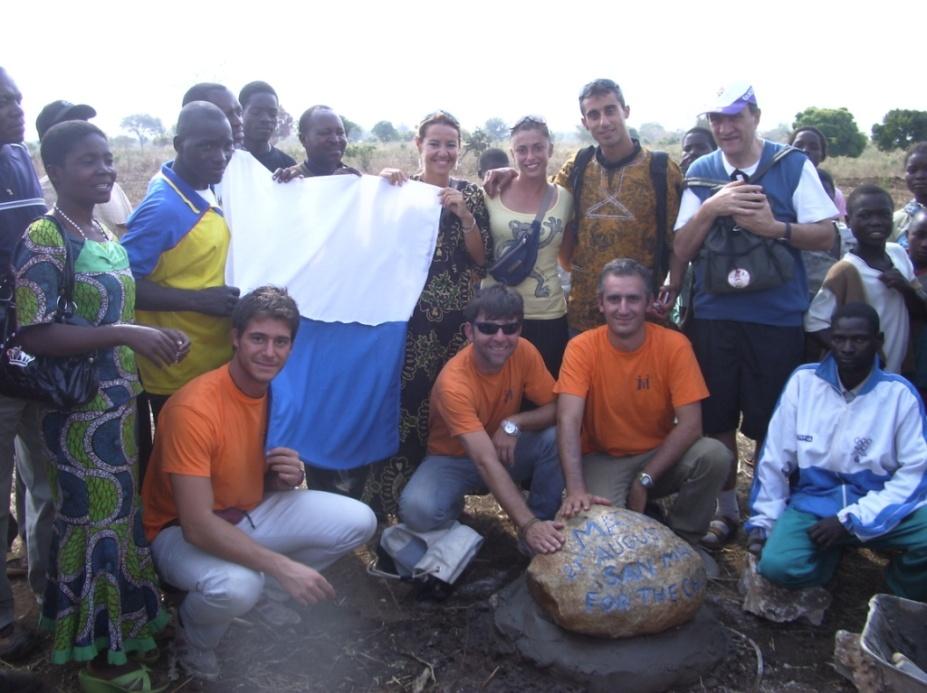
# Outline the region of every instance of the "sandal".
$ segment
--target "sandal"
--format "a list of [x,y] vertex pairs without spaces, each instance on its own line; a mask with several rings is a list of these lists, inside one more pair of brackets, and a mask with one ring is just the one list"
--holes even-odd
[[722,516],[719,516],[710,522],[706,534],[701,538],[701,545],[708,549],[715,550],[719,549],[734,539],[737,533],[739,526],[739,521],[735,519]]
[[159,686],[152,686],[150,670],[146,665],[140,665],[139,668],[111,679],[94,676],[86,666],[79,673],[79,682],[82,690],[86,693],[161,693],[167,689],[169,684],[165,683]]

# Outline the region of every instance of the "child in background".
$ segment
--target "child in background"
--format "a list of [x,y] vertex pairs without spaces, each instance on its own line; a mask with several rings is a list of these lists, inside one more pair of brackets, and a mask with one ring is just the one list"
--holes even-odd
[[830,317],[836,308],[852,301],[861,301],[869,304],[879,313],[884,338],[885,370],[900,374],[910,336],[909,309],[914,314],[923,315],[924,306],[914,287],[914,269],[906,251],[897,244],[887,242],[892,230],[893,199],[885,190],[873,185],[862,185],[855,189],[848,199],[848,212],[850,227],[857,241],[857,247],[832,266],[805,317],[805,330],[826,344],[829,340]]
[[[927,394],[927,320],[922,316],[911,314],[911,334],[912,340],[908,358],[905,363],[904,374],[917,388],[923,399]],[[908,252],[922,298],[927,297],[927,210],[921,208],[914,213],[907,228]]]
[[891,239],[906,247],[908,243],[907,236],[907,231],[914,214],[927,206],[927,142],[919,142],[911,146],[905,156],[905,181],[909,191],[915,196],[902,209],[895,213],[893,220],[893,231]]

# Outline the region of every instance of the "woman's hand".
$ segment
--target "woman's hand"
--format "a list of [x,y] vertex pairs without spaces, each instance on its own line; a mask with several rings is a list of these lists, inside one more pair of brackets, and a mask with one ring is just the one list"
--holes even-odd
[[442,206],[459,218],[465,231],[471,231],[476,223],[475,219],[466,205],[462,191],[451,187],[442,189],[439,193],[439,199]]
[[408,180],[408,176],[404,172],[399,169],[393,168],[385,168],[378,174],[392,185],[398,185],[400,186]]
[[161,368],[177,363],[185,357],[190,347],[190,342],[186,335],[178,330],[157,328],[140,325],[130,325],[125,343],[138,354],[151,361]]

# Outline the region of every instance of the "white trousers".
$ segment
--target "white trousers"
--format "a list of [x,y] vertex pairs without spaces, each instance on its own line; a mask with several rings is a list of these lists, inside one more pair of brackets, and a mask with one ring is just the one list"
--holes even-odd
[[[377,526],[376,516],[365,504],[344,496],[317,491],[296,490],[272,493],[235,526],[264,547],[321,571],[373,536]],[[186,542],[179,526],[172,526],[161,531],[151,544],[157,571],[166,582],[188,593],[180,607],[180,615],[187,641],[196,648],[214,650],[234,618],[247,613],[257,602],[264,588],[265,578],[263,573],[216,557]]]

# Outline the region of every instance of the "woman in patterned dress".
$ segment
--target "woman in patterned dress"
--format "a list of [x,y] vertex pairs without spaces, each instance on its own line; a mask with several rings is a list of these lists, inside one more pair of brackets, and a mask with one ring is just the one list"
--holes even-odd
[[[154,635],[165,623],[151,554],[143,535],[137,489],[136,396],[140,390],[133,350],[164,365],[184,358],[190,343],[181,332],[134,325],[135,287],[124,248],[93,217],[94,204],[107,202],[116,176],[106,138],[98,128],[84,121],[68,121],[50,128],[42,139],[41,156],[59,198],[51,213],[30,224],[14,255],[19,343],[29,353],[50,355],[93,354],[100,383],[96,397],[86,404],[67,410],[48,409],[42,420],[42,435],[57,461],[51,475],[55,489],[56,515],[48,584],[42,608],[42,622],[53,634],[51,662],[86,661],[89,665],[80,672],[81,686],[98,690],[163,690],[163,686],[144,689],[150,677],[144,665],[127,657],[155,650]],[[75,325],[52,322],[63,275],[66,242],[74,264]]]
[[[437,187],[442,210],[436,247],[425,285],[408,325],[401,383],[400,449],[392,458],[371,468],[363,499],[380,515],[395,513],[400,492],[425,454],[428,434],[429,396],[432,385],[443,366],[465,343],[463,309],[472,297],[475,285],[484,274],[484,267],[491,251],[487,212],[481,188],[477,185],[452,178],[451,173],[456,167],[460,145],[460,124],[447,112],[438,111],[428,116],[420,123],[415,141],[421,156],[421,171],[410,178]],[[380,174],[393,184],[401,184],[409,179],[401,170],[387,168]]]

